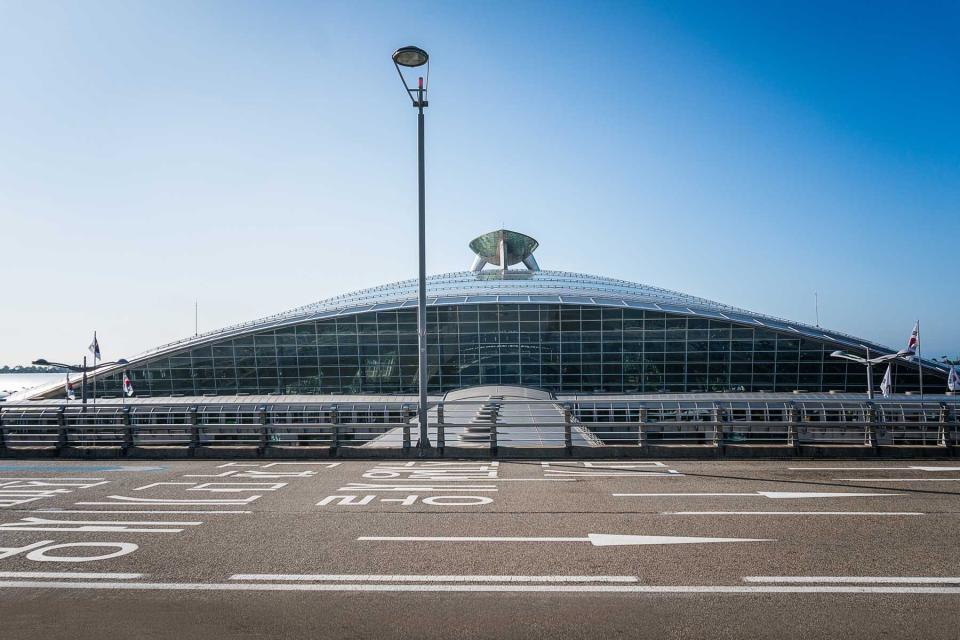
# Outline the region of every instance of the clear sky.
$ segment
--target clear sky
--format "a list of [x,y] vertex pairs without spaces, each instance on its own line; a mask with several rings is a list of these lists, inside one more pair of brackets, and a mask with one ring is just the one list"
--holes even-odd
[[538,237],[541,267],[586,272],[656,285],[803,322],[815,322],[814,292],[819,292],[821,325],[899,347],[918,318],[922,320],[924,356],[960,353],[960,286],[957,254],[960,218],[960,2],[723,2],[542,3],[524,2],[177,2],[0,0],[0,364],[26,363],[37,356],[76,361],[97,328],[105,358],[124,357],[194,332],[194,300],[199,299],[200,331],[260,317],[354,289],[416,275],[416,120],[389,57],[396,47],[415,43],[432,53],[427,132],[428,273],[456,271],[470,266],[469,239],[502,225]]

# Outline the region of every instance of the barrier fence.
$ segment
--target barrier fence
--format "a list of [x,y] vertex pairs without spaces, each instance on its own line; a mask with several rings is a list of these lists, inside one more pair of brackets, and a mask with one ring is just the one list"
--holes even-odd
[[[784,400],[714,401],[676,400],[636,401],[488,400],[432,402],[429,414],[429,434],[436,453],[478,450],[495,454],[504,449],[527,448],[561,449],[570,452],[615,447],[620,454],[657,448],[718,449],[758,447],[790,449],[805,447],[925,447],[950,453],[960,442],[960,400],[927,402],[913,401],[794,401]],[[18,404],[0,407],[0,454],[46,450],[146,450],[179,449],[199,455],[212,450],[264,453],[275,449],[330,456],[347,449],[409,450],[417,446],[416,406],[408,403],[315,403],[141,404],[113,404],[101,402],[94,405]]]

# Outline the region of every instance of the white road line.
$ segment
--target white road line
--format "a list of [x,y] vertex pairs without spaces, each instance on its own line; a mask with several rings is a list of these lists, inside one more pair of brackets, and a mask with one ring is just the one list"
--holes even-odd
[[688,544],[739,542],[771,542],[776,540],[766,539],[719,538],[695,537],[601,534],[590,533],[585,537],[557,537],[475,536],[448,537],[434,536],[400,536],[396,537],[380,536],[368,536],[358,537],[357,541],[408,542],[575,542],[588,542],[595,546],[622,546]]
[[100,481],[109,482],[104,478],[78,477],[0,477],[0,481],[13,480],[31,480],[54,481]]
[[661,512],[660,515],[777,515],[781,516],[792,515],[822,515],[845,516],[922,516],[927,514],[919,512],[893,512],[871,511],[853,511],[849,512],[837,511],[677,511],[673,512]]
[[763,497],[773,499],[795,499],[818,498],[895,496],[904,495],[899,493],[869,493],[847,492],[792,492],[758,491],[750,493],[612,493],[613,497],[695,497],[702,496],[725,497],[730,496]]
[[107,573],[85,572],[52,572],[30,571],[0,571],[0,578],[26,578],[77,579],[100,579],[109,580],[114,579],[119,580],[144,578],[144,574],[138,573]]
[[807,471],[860,471],[864,470],[877,471],[908,470],[914,470],[934,472],[949,471],[960,471],[960,467],[939,467],[919,466],[897,467],[888,466],[886,467],[789,467],[788,470]]
[[468,592],[533,593],[607,593],[640,594],[697,593],[732,594],[892,594],[919,595],[960,595],[960,587],[940,586],[813,586],[798,585],[788,586],[773,585],[697,586],[675,585],[658,586],[634,585],[580,585],[488,584],[480,585],[458,584],[348,584],[282,583],[157,583],[117,582],[67,582],[22,580],[18,581],[0,581],[1,588],[99,590],[188,591],[285,591],[330,592],[431,592],[464,593]]
[[49,509],[42,509],[28,510],[28,512],[35,513],[44,513],[48,514],[65,513],[104,514],[202,514],[206,515],[219,514],[250,514],[254,511],[234,510],[225,510],[221,511],[213,510],[88,510],[47,508]]
[[953,481],[960,482],[960,478],[832,478],[831,481],[843,481],[866,482],[955,482]]
[[684,474],[677,472],[647,472],[643,471],[637,472],[613,472],[591,471],[586,472],[570,470],[560,471],[548,470],[544,473],[549,476],[593,477],[612,477],[635,478],[662,478],[667,477],[676,478],[685,477]]
[[558,467],[572,467],[586,469],[638,469],[636,468],[667,467],[666,463],[653,461],[633,462],[607,462],[603,461],[589,462],[584,462],[574,461],[543,461],[539,464],[544,468],[553,466]]
[[249,496],[248,498],[230,499],[166,499],[160,498],[154,499],[112,495],[107,497],[113,501],[97,502],[78,501],[75,505],[96,506],[134,506],[138,505],[149,506],[183,506],[196,505],[200,506],[223,505],[241,506],[246,505],[260,498],[260,495]]
[[229,580],[254,581],[334,582],[494,582],[498,583],[537,582],[549,583],[570,582],[639,583],[639,578],[635,576],[569,576],[557,575],[535,576],[509,575],[378,575],[310,574],[237,574],[231,576]]
[[875,584],[960,584],[960,577],[921,577],[909,576],[905,577],[883,576],[750,576],[742,578],[745,582],[756,583],[789,583],[793,584],[804,583],[832,583]]
[[707,496],[749,496],[756,497],[759,492],[750,492],[748,493],[613,493],[612,496],[617,497],[684,497]]
[[377,484],[367,483],[351,483],[351,485],[340,487],[336,492],[361,491],[368,491],[381,492],[386,491],[455,492],[469,492],[473,491],[484,492],[498,492],[498,488],[487,485],[462,485],[449,487],[425,485],[422,486],[405,484],[399,485]]

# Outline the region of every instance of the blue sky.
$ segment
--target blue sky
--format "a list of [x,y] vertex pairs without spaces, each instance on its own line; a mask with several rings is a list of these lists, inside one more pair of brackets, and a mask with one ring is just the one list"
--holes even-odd
[[193,333],[193,302],[199,298],[201,331],[273,313],[347,291],[416,274],[416,123],[389,57],[397,46],[416,43],[432,53],[427,132],[428,273],[464,270],[472,260],[466,242],[501,225],[538,237],[541,267],[606,275],[666,287],[802,322],[815,321],[814,292],[819,292],[821,325],[899,347],[920,317],[925,356],[960,353],[960,302],[956,252],[960,235],[960,6],[955,2],[639,2],[635,3],[363,2],[0,2],[0,275],[4,286],[0,317],[0,364],[81,357],[95,327],[107,358],[126,356]]

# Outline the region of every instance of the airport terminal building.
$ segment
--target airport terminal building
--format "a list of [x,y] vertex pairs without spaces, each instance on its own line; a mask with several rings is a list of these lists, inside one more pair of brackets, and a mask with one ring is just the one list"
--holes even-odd
[[[469,244],[477,256],[470,271],[431,276],[427,279],[428,389],[431,396],[474,385],[520,385],[562,394],[596,394],[738,392],[865,392],[866,372],[862,365],[830,356],[836,349],[859,355],[893,353],[890,348],[848,335],[756,313],[672,291],[599,276],[541,269],[532,255],[538,242],[519,233],[502,230],[483,235]],[[295,394],[409,394],[417,392],[417,281],[407,280],[342,295],[277,315],[182,340],[131,358],[125,368],[139,396],[173,396]],[[920,392],[917,363],[895,361],[895,392]],[[113,367],[97,374],[96,396],[120,396],[123,370]],[[924,360],[923,382],[927,393],[942,393],[946,386],[947,368]],[[63,398],[63,387],[40,389],[34,397]]]

